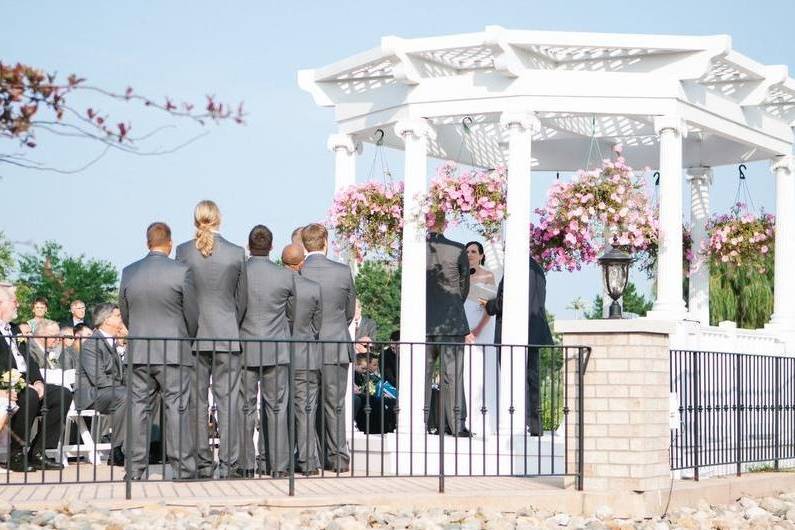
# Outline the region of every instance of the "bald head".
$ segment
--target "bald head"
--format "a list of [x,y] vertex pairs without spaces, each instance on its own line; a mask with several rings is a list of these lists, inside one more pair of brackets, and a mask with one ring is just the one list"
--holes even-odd
[[287,245],[283,250],[282,255],[282,261],[285,265],[293,270],[300,270],[304,261],[304,247],[295,243]]

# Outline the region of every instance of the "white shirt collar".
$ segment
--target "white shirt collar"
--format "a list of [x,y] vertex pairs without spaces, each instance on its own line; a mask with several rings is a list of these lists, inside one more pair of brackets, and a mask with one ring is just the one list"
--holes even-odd
[[321,255],[325,256],[325,253],[322,251],[310,251],[312,252],[307,252],[305,255],[305,259],[313,255]]

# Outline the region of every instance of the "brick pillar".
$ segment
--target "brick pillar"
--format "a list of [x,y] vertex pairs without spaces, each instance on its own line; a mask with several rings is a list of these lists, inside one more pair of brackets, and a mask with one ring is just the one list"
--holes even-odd
[[[587,492],[621,493],[656,492],[669,488],[671,477],[669,458],[669,346],[675,323],[637,319],[633,320],[593,320],[559,321],[555,323],[556,332],[562,333],[564,346],[591,346],[590,360],[584,378],[584,487]],[[568,460],[571,473],[577,470],[577,374],[576,351],[571,349],[568,363],[569,405]]]

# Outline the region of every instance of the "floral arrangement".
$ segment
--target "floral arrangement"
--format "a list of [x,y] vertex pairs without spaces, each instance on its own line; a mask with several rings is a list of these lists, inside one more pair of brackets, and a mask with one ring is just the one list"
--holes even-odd
[[[694,254],[692,235],[690,227],[683,224],[682,239],[682,250],[683,272],[686,277],[689,277],[691,272],[697,269],[703,260],[700,251]],[[656,233],[652,242],[641,257],[639,268],[646,273],[648,278],[651,279],[656,275],[656,266],[658,254],[658,238]]]
[[[27,385],[27,384],[22,373],[15,369],[8,370],[0,375],[0,391],[13,391],[17,393],[21,392]],[[2,392],[0,392],[0,397],[2,397]]]
[[701,252],[715,263],[734,267],[749,266],[761,274],[766,272],[768,266],[774,250],[774,240],[775,216],[763,212],[758,216],[750,212],[744,203],[736,203],[729,214],[713,215],[707,223],[707,238],[702,245]]
[[489,171],[475,170],[458,173],[456,163],[448,162],[438,168],[436,177],[431,183],[428,191],[421,201],[421,213],[425,216],[426,226],[430,229],[435,223],[435,219],[443,216],[452,225],[463,224],[486,239],[493,239],[499,234],[502,221],[507,218],[506,205],[506,171],[504,167]]
[[535,210],[539,217],[538,224],[531,224],[531,254],[546,270],[569,271],[579,270],[583,265],[595,262],[603,246],[607,234],[615,238],[623,249],[636,256],[640,257],[656,244],[658,229],[657,216],[649,200],[645,182],[634,174],[621,155],[621,145],[614,148],[615,158],[603,160],[601,168],[589,171],[579,170],[571,183],[558,182],[550,188],[545,208]]
[[371,181],[347,187],[336,194],[331,208],[329,212],[328,227],[334,231],[336,236],[335,246],[338,251],[346,252],[358,262],[362,262],[366,256],[378,259],[399,259],[401,248],[403,221],[403,182],[383,183]]

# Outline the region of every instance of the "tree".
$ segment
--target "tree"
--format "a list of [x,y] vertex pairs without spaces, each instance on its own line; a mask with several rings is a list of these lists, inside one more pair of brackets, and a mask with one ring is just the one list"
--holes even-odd
[[[162,127],[137,136],[131,135],[132,125],[128,120],[112,119],[100,106],[112,106],[118,103],[136,103],[162,112],[172,117],[187,119],[202,125],[209,121],[219,122],[230,119],[237,123],[243,123],[244,114],[242,104],[233,107],[217,101],[213,96],[207,96],[204,106],[183,102],[177,103],[166,97],[160,102],[137,93],[129,86],[121,94],[88,84],[85,79],[72,74],[62,81],[55,75],[21,63],[12,66],[0,62],[0,139],[13,140],[22,151],[0,150],[0,163],[27,169],[47,170],[62,173],[75,173],[95,163],[112,149],[134,154],[149,155],[172,152],[196,140],[197,136],[182,144],[150,151],[142,150],[140,143],[166,128]],[[90,139],[104,146],[100,154],[79,169],[65,170],[48,166],[30,159],[28,152],[38,146],[37,132],[46,132],[69,139]],[[80,93],[89,95],[93,104],[85,108],[71,105],[69,98]]]
[[14,269],[13,246],[3,231],[0,231],[0,281],[4,281],[8,279]]
[[574,311],[575,319],[579,319],[581,315],[585,314],[587,307],[587,302],[581,297],[577,297],[570,302],[565,308]]
[[357,296],[361,303],[363,315],[373,319],[377,323],[378,329],[376,340],[381,341],[388,341],[391,333],[400,327],[400,308],[401,274],[400,269],[383,262],[365,262],[360,268],[355,280]]
[[70,302],[77,299],[83,300],[88,308],[93,308],[96,304],[115,301],[117,297],[118,272],[112,264],[106,261],[86,258],[82,255],[74,257],[65,254],[61,245],[53,241],[48,241],[36,249],[35,253],[20,256],[17,284],[20,307],[20,320],[26,320],[32,317],[32,301],[38,297],[47,298],[49,305],[48,318],[58,321],[68,318]]
[[[647,315],[645,314],[652,309],[653,302],[646,299],[644,295],[638,293],[636,286],[632,282],[628,282],[622,298],[622,308],[623,312],[636,314],[641,317]],[[602,295],[597,295],[592,305],[592,311],[584,314],[587,319],[599,319],[603,318],[604,301]]]

